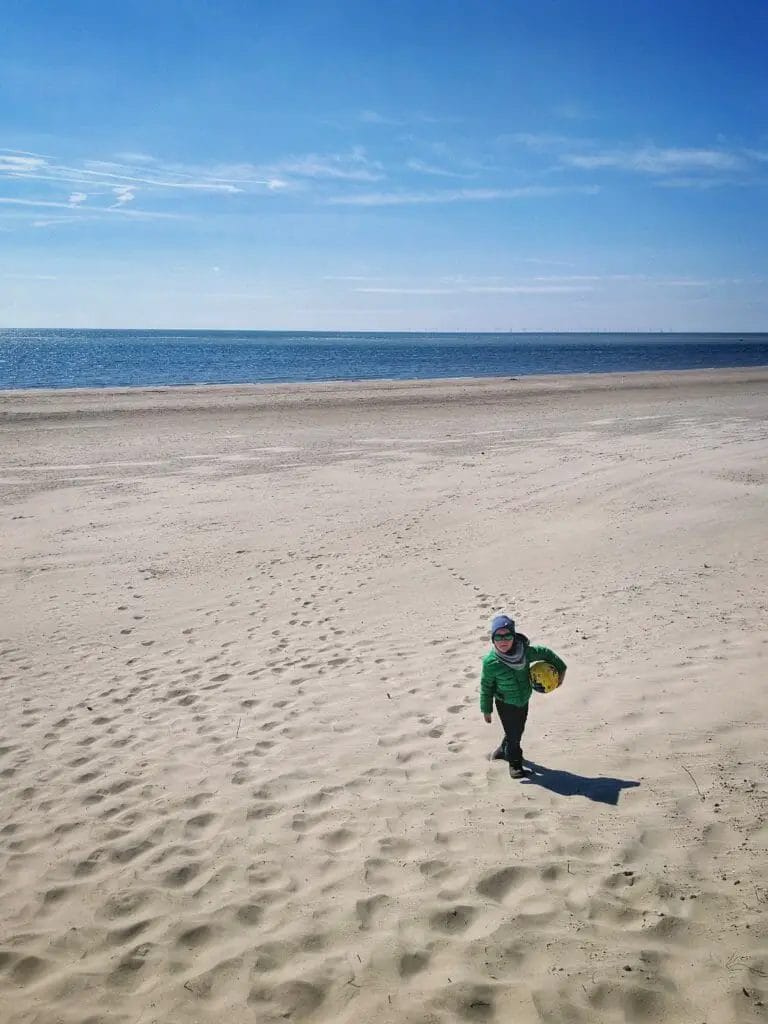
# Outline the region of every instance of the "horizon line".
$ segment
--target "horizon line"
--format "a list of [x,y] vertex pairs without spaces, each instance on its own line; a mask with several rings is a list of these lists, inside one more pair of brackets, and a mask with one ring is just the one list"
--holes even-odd
[[483,335],[532,334],[580,335],[599,334],[644,335],[664,334],[669,335],[700,335],[704,334],[736,336],[768,334],[768,328],[743,330],[691,329],[682,330],[667,328],[640,329],[598,328],[574,330],[561,330],[541,328],[507,328],[498,330],[478,329],[447,330],[441,329],[371,329],[323,328],[183,327],[117,327],[99,326],[95,327],[65,326],[0,326],[0,331],[24,331],[139,332],[155,333],[173,331],[184,333],[214,332],[219,333],[326,334],[356,334],[457,335]]

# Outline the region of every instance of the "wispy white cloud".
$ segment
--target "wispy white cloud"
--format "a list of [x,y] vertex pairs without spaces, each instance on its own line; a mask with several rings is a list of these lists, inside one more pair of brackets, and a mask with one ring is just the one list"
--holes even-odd
[[275,192],[305,186],[306,182],[329,180],[342,180],[366,182],[377,181],[384,177],[383,165],[378,161],[370,159],[363,147],[355,147],[340,153],[314,153],[293,155],[268,163],[261,164],[247,163],[218,163],[202,168],[183,168],[176,165],[164,165],[167,172],[183,180],[188,176],[195,177],[220,188],[239,192],[265,189]]
[[593,138],[582,138],[555,132],[542,131],[511,133],[497,137],[496,143],[523,147],[531,153],[555,159],[557,163],[546,170],[565,169],[622,171],[650,176],[659,187],[686,189],[705,189],[731,185],[751,185],[759,182],[747,173],[768,156],[761,151],[744,147],[697,147],[645,145],[640,146],[623,144],[609,147]]
[[362,110],[358,116],[358,120],[363,123],[368,124],[384,125],[399,126],[405,124],[403,120],[383,115],[376,111],[370,110]]
[[458,289],[434,287],[408,288],[406,287],[363,287],[354,289],[355,293],[368,294],[418,295],[445,295],[456,294]]
[[745,167],[745,160],[738,154],[721,150],[700,148],[661,148],[653,146],[646,146],[635,149],[621,149],[583,154],[565,154],[560,157],[561,162],[569,166],[590,170],[608,168],[658,175],[671,174],[688,171],[731,171]]
[[359,293],[414,295],[499,294],[545,294],[587,292],[594,290],[588,285],[552,285],[518,284],[516,285],[488,285],[445,287],[361,287],[353,290]]
[[68,202],[53,201],[12,197],[0,197],[0,204],[27,207],[36,207],[71,209],[72,205]]
[[96,213],[105,215],[114,214],[125,218],[141,220],[175,220],[181,221],[193,219],[190,215],[186,214],[158,211],[153,211],[138,209],[126,209],[122,207],[109,206],[96,208],[92,207],[88,207],[88,213],[92,214]]
[[61,168],[62,171],[71,171],[89,176],[101,181],[117,181],[128,182],[138,185],[147,185],[172,189],[185,189],[216,192],[235,193],[243,191],[233,184],[210,180],[189,181],[185,180],[174,180],[169,176],[141,176],[106,170],[115,165],[97,161],[89,161],[90,166],[86,168],[75,169],[71,168]]
[[576,186],[545,186],[531,185],[512,188],[470,188],[429,192],[395,192],[359,193],[329,197],[324,202],[334,205],[346,205],[366,207],[486,201],[552,197],[565,194],[593,195],[600,191],[599,186],[592,185]]
[[234,300],[262,301],[268,297],[267,293],[255,291],[249,292],[213,292],[195,293],[198,295],[202,295],[202,297],[218,301],[225,300],[229,301]]
[[325,275],[322,280],[331,281],[348,281],[346,282],[375,281],[382,280],[382,276],[356,275]]
[[47,155],[32,151],[22,150],[16,148],[0,147],[0,154],[5,154],[25,156],[36,157],[43,159],[50,159]]
[[[678,277],[655,277],[640,273],[591,273],[575,274],[539,275],[508,280],[498,276],[469,277],[465,275],[446,275],[437,279],[414,283],[383,278],[369,279],[375,283],[365,283],[351,289],[355,293],[397,295],[438,295],[571,294],[601,291],[608,293],[623,285],[643,288],[688,288],[692,289],[743,284],[743,280],[736,278],[705,279]],[[351,277],[344,279],[354,283],[358,279]]]
[[[68,211],[69,215],[36,219],[39,226],[69,223],[75,218],[90,219],[111,213],[134,218],[154,219],[175,216],[166,211],[144,211],[139,208],[139,199],[166,197],[178,193],[234,196],[275,194],[291,190],[316,193],[336,182],[363,184],[377,182],[385,176],[382,164],[370,157],[362,147],[352,147],[345,152],[295,155],[267,166],[254,164],[187,166],[164,161],[145,153],[122,153],[115,159],[85,159],[67,164],[42,155],[0,149],[0,179],[19,188],[15,196],[8,195],[2,205]],[[40,196],[30,194],[32,186],[42,182],[61,186],[58,195]],[[110,205],[95,206],[91,200],[104,195],[111,197]]]
[[131,186],[116,186],[113,190],[115,197],[115,202],[111,208],[118,209],[135,200],[135,188]]
[[741,278],[722,278],[702,279],[687,278],[671,279],[660,278],[658,279],[651,279],[654,284],[664,287],[685,288],[705,288],[738,285],[749,283],[755,284],[759,282],[759,279],[754,279],[748,282]]
[[417,125],[440,124],[454,123],[460,119],[453,117],[445,117],[416,113],[407,113],[396,116],[384,114],[374,110],[368,109],[360,112],[357,117],[358,121],[364,124],[398,127]]
[[274,167],[264,167],[248,163],[228,164],[221,163],[204,169],[212,181],[229,183],[240,187],[240,191],[253,191],[262,192],[263,188],[276,192],[290,187],[293,183],[278,175]]
[[600,275],[586,274],[570,274],[568,275],[538,275],[533,278],[537,281],[554,282],[587,281],[592,282],[605,279]]
[[115,159],[121,164],[151,164],[157,162],[155,157],[141,152],[128,152],[115,154]]
[[54,275],[35,274],[15,273],[4,273],[0,275],[3,279],[20,280],[43,281],[53,281],[59,279]]
[[669,178],[659,178],[653,182],[655,187],[669,189],[687,189],[703,191],[730,186],[746,187],[755,184],[752,175],[742,176],[732,175],[728,177],[693,177],[689,176]]
[[450,178],[463,179],[471,179],[477,177],[477,173],[469,173],[452,170],[429,163],[419,159],[409,159],[406,165],[409,169],[425,175]]
[[480,286],[468,289],[471,293],[484,294],[546,294],[588,292],[594,291],[593,286],[586,284],[574,284],[530,285],[523,284],[519,285]]
[[[182,169],[155,167],[152,173],[137,170],[128,165],[122,165],[112,161],[84,160],[80,166],[72,166],[40,157],[23,157],[0,154],[0,177],[15,180],[37,180],[56,181],[69,185],[75,183],[112,188],[118,183],[139,186],[148,186],[158,190],[171,189],[231,193],[238,193],[243,190],[231,182],[219,180],[203,171],[197,177]],[[269,184],[266,180],[260,183],[265,186]]]
[[592,145],[592,140],[551,132],[518,132],[504,134],[497,137],[497,143],[520,146],[535,151],[544,152],[566,148],[588,146]]
[[669,287],[692,287],[696,288],[703,287],[708,287],[718,282],[703,280],[681,279],[679,280],[662,280],[655,282],[659,285]]
[[381,180],[384,176],[382,164],[369,159],[362,148],[356,146],[350,153],[322,155],[314,154],[290,158],[270,166],[271,176],[294,175],[300,178],[321,179],[330,179],[371,182]]
[[[69,216],[52,219],[48,219],[45,224],[70,222],[84,219],[93,219],[105,216],[116,215],[135,219],[150,220],[185,220],[190,218],[184,215],[166,212],[139,210],[129,210],[113,206],[105,207],[89,206],[85,208],[78,202],[45,200],[34,198],[6,197],[0,197],[0,205],[42,210],[52,209],[68,211]],[[73,212],[83,216],[72,216]],[[36,226],[43,226],[39,220]]]
[[610,281],[637,281],[646,279],[646,275],[638,274],[583,274],[551,275],[539,275],[533,278],[537,281],[558,281],[562,282],[575,281],[601,282]]
[[74,223],[82,223],[84,220],[97,219],[89,216],[84,217],[80,216],[64,216],[52,218],[37,218],[32,220],[32,227],[38,229]]
[[46,165],[45,159],[36,156],[28,155],[23,156],[15,155],[8,155],[8,150],[0,154],[0,174],[25,174],[33,171]]
[[520,261],[524,263],[554,266],[572,266],[576,265],[572,261],[557,259],[537,257],[521,257]]

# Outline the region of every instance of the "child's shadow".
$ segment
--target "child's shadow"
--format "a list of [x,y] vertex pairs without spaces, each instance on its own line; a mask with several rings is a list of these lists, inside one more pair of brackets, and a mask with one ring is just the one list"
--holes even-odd
[[525,764],[528,769],[524,783],[538,785],[564,796],[579,795],[593,801],[617,806],[622,789],[640,786],[638,781],[601,777],[593,778],[577,775],[566,771],[549,769],[526,759]]

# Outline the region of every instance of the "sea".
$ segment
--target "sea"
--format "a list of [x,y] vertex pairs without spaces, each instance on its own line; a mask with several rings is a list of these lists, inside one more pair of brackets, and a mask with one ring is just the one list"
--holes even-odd
[[426,379],[472,377],[519,377],[528,375],[651,371],[768,366],[768,334],[552,333],[433,333],[156,330],[0,329],[0,389],[142,387],[289,382]]

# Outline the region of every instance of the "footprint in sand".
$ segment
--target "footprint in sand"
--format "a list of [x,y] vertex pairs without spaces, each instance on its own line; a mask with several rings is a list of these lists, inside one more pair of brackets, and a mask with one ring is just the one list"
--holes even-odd
[[447,934],[461,933],[467,929],[477,915],[477,908],[472,906],[459,904],[447,909],[438,911],[431,916],[429,920],[430,927],[434,930]]
[[194,816],[188,819],[186,823],[185,828],[188,832],[197,833],[208,828],[216,819],[217,815],[211,812],[207,812],[202,814]]
[[202,869],[202,865],[197,862],[190,862],[168,871],[163,877],[162,881],[168,888],[175,889],[183,888],[196,878]]
[[262,921],[264,914],[264,908],[258,904],[252,903],[247,903],[238,907],[236,911],[236,918],[241,923],[253,927],[258,926]]
[[190,951],[194,951],[200,949],[209,944],[214,936],[214,930],[208,925],[198,925],[183,932],[179,935],[176,941],[177,946]]
[[349,848],[357,843],[357,837],[354,832],[346,828],[340,828],[321,837],[324,844],[327,848],[336,851],[344,850]]
[[355,905],[355,910],[361,930],[368,930],[375,924],[380,912],[392,904],[391,898],[384,894],[378,894],[369,898],[357,901]]
[[500,902],[512,890],[519,887],[526,879],[528,872],[525,867],[513,866],[497,871],[488,873],[482,876],[476,887],[478,894]]
[[400,958],[398,965],[398,972],[401,978],[409,978],[419,973],[428,967],[430,962],[431,957],[429,953],[423,952],[404,953]]

